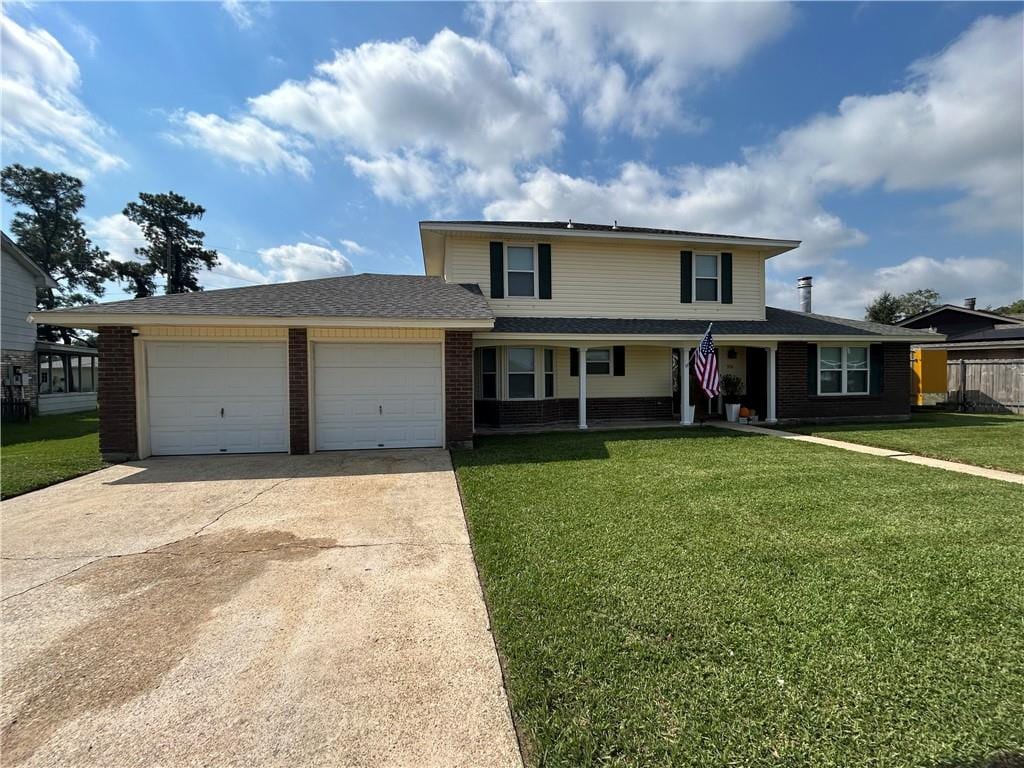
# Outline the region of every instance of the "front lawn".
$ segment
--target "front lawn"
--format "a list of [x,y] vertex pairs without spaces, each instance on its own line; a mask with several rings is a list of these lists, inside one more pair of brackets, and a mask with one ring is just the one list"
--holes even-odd
[[646,431],[480,438],[477,449],[454,454],[472,539],[529,764],[541,766],[980,766],[1000,750],[1024,758],[1024,491],[1013,485],[775,438],[713,431]]
[[103,467],[98,445],[98,411],[36,417],[29,423],[4,423],[0,429],[0,494],[6,498],[57,483]]
[[936,458],[962,462],[1015,472],[1024,472],[1024,417],[1016,415],[941,413],[915,413],[909,422],[804,426],[784,429],[791,431],[837,439]]

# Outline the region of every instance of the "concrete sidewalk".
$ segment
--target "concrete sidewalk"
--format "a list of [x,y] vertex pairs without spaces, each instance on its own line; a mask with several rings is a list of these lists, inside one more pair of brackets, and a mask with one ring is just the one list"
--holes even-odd
[[889,458],[908,463],[931,467],[1017,484],[1024,485],[1024,475],[962,463],[931,458],[899,451],[826,438],[749,425],[724,422],[709,422],[709,426],[752,434],[759,434],[784,439],[817,444],[884,458]]

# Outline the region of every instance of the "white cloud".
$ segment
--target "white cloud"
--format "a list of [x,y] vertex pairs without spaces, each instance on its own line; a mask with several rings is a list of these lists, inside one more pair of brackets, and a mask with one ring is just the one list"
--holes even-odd
[[861,190],[878,183],[890,190],[950,190],[963,196],[946,210],[958,225],[977,229],[1008,228],[1019,230],[1024,226],[1024,126],[1024,65],[1020,41],[1024,16],[980,19],[943,53],[912,66],[912,79],[904,89],[886,94],[845,98],[836,114],[817,118],[782,134],[769,145],[746,151],[744,161],[712,167],[690,166],[663,172],[643,164],[627,162],[614,179],[598,180],[574,177],[542,167],[524,177],[515,192],[493,200],[484,210],[488,218],[567,218],[676,227],[687,229],[803,239],[803,247],[772,261],[783,267],[829,262],[837,249],[866,242],[865,235],[825,209],[821,199],[834,190]]
[[427,200],[440,195],[439,190],[443,183],[441,170],[433,163],[414,154],[404,155],[390,153],[368,160],[352,155],[346,156],[346,161],[357,177],[369,180],[375,194],[380,198],[400,203],[412,200]]
[[256,16],[265,17],[269,15],[270,10],[268,2],[261,2],[257,0],[223,0],[221,4],[222,9],[229,14],[237,26],[241,29],[249,29],[254,25]]
[[273,281],[272,276],[249,265],[235,259],[222,252],[218,252],[218,264],[210,271],[203,274],[202,281],[206,289],[215,289],[268,283]]
[[119,261],[144,261],[133,252],[135,247],[145,247],[147,243],[142,228],[121,213],[115,213],[98,219],[84,218],[87,232],[93,243],[109,252],[112,258]]
[[234,120],[228,120],[214,114],[201,115],[195,112],[178,112],[172,117],[172,121],[181,129],[180,133],[168,134],[168,138],[179,143],[186,143],[241,165],[245,169],[261,173],[270,173],[280,170],[290,171],[307,179],[312,173],[314,167],[302,152],[310,148],[310,144],[301,138],[272,128],[252,116],[244,116]]
[[[814,276],[813,307],[815,312],[855,318],[863,317],[866,306],[885,290],[897,295],[923,288],[938,290],[943,302],[957,304],[969,296],[977,297],[979,306],[1006,304],[1020,298],[1024,287],[1023,265],[988,256],[973,256],[941,259],[925,256],[915,256],[905,261],[870,271],[859,270],[845,262],[835,264],[823,273]],[[798,308],[799,301],[795,285],[796,279],[787,280],[769,279],[766,289],[768,305],[794,309]]]
[[86,176],[92,171],[108,171],[128,166],[124,159],[103,147],[110,131],[86,109],[76,95],[80,85],[80,73],[76,61],[50,33],[38,27],[26,29],[6,16],[0,16],[0,31],[2,38],[2,77],[0,83],[3,105],[3,140],[8,153],[12,149],[33,153],[57,168]]
[[309,243],[302,242],[294,244],[278,246],[259,250],[260,261],[267,269],[272,282],[286,282],[353,274],[355,270],[351,262],[341,251]]
[[475,7],[484,33],[492,39],[532,76],[569,92],[582,109],[585,121],[601,131],[620,126],[637,135],[652,135],[667,127],[694,129],[702,127],[703,121],[682,111],[683,92],[699,88],[715,75],[733,70],[759,48],[779,37],[793,19],[788,3],[579,3],[492,3]]

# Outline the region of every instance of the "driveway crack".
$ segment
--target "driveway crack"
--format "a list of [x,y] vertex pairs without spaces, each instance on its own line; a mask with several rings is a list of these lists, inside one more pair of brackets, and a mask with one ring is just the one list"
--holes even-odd
[[[242,508],[254,502],[264,494],[296,478],[290,477],[279,481],[258,492],[246,501],[227,508],[219,513],[211,520],[199,528],[191,535],[195,537],[211,526],[217,523],[227,514]],[[185,537],[174,542],[170,542],[171,545],[190,537]],[[160,546],[169,546],[166,544]]]

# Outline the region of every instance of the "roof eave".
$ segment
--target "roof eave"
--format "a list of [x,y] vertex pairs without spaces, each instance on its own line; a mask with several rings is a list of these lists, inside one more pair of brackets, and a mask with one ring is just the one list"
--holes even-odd
[[[779,255],[799,247],[802,241],[798,240],[778,240],[774,239],[687,235],[680,235],[575,229],[557,229],[537,227],[505,226],[499,223],[492,225],[470,224],[451,224],[431,222],[420,222],[421,242],[425,232],[448,233],[531,235],[541,237],[568,237],[581,238],[668,242],[684,244],[689,243],[700,245],[726,245],[746,247],[763,251],[768,256]],[[426,263],[426,251],[424,257]]]
[[308,327],[357,328],[376,327],[399,328],[430,328],[479,331],[485,331],[494,327],[494,317],[462,318],[364,317],[360,316],[288,316],[168,314],[146,313],[109,313],[50,310],[30,314],[27,318],[29,322],[95,330],[102,326],[230,326],[253,327]]

